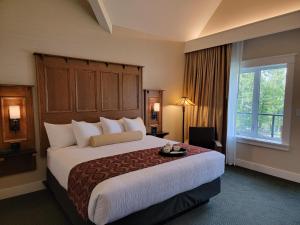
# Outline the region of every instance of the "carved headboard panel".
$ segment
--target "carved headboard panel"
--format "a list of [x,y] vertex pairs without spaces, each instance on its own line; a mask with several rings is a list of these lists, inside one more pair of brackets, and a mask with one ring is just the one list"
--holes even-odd
[[91,60],[41,54],[35,53],[38,95],[41,153],[42,157],[46,155],[46,150],[49,145],[43,122],[55,123],[57,124],[70,123],[72,119],[80,121],[81,120],[92,122],[99,121],[100,116],[117,119],[123,117],[133,118],[138,116],[143,117],[142,77],[142,68],[141,66],[102,62]]

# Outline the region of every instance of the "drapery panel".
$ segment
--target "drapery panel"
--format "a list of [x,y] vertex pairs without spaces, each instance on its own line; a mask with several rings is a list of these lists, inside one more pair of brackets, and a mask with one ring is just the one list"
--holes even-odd
[[231,44],[226,45],[220,46],[188,53],[185,56],[185,68],[184,81],[183,94],[191,99],[197,106],[191,107],[187,107],[185,123],[185,137],[188,137],[188,126],[211,127],[216,127],[216,139],[220,141],[225,147],[226,141],[227,107],[228,90],[231,56]]
[[240,66],[242,59],[243,46],[243,42],[232,43],[231,63],[230,67],[229,90],[228,97],[227,124],[227,128],[226,151],[226,163],[230,165],[235,165],[236,157],[236,114],[237,110],[238,88],[238,83],[240,71]]

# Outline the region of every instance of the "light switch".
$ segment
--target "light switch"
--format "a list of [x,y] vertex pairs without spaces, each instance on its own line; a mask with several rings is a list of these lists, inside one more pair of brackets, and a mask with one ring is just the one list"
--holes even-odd
[[300,109],[296,109],[296,116],[300,117]]

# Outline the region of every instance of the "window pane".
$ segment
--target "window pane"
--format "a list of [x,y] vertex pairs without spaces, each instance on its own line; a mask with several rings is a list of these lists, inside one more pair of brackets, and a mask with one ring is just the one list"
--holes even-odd
[[258,122],[258,136],[262,138],[264,138],[280,140],[282,137],[283,117],[284,116],[270,115],[259,115]]
[[258,136],[260,137],[271,138],[272,134],[272,115],[259,115],[258,120]]
[[237,134],[248,135],[250,135],[252,131],[252,108],[253,94],[254,76],[254,72],[248,72],[246,73],[241,73],[239,77],[239,84],[237,109],[236,124],[236,130]]
[[274,127],[274,138],[279,139],[283,138],[282,137],[283,121],[283,116],[275,116]]
[[251,72],[247,73],[241,73],[239,79],[239,84],[238,99],[238,103],[237,112],[251,113],[252,111],[253,90],[254,80],[254,72]]
[[236,120],[236,133],[239,134],[245,135],[249,135],[251,134],[252,122],[252,114],[250,113],[237,113]]
[[287,71],[286,67],[282,68],[266,69],[261,70],[260,90],[259,109],[259,113],[276,114],[283,114],[284,110],[285,85],[286,83],[286,71]]
[[259,111],[258,120],[258,135],[264,137],[275,139],[281,139],[282,135],[282,130],[284,107],[285,88],[286,80],[286,67],[277,68],[261,69],[260,86]]
[[243,68],[243,73],[240,74],[239,79],[236,122],[236,133],[243,136],[254,137],[279,141],[282,139],[283,127],[285,91],[287,70],[287,64],[279,64],[277,65],[273,65],[248,68]]

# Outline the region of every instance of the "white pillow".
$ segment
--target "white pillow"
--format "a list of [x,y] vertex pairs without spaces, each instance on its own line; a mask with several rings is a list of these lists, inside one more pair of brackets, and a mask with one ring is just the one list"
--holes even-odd
[[101,131],[100,123],[91,123],[85,122],[83,121],[79,122],[72,120],[72,126],[75,137],[76,138],[77,144],[80,147],[84,147],[89,145],[89,140],[91,136],[97,136],[102,134],[102,129]]
[[105,134],[120,133],[125,131],[124,128],[123,124],[123,120],[122,119],[118,120],[113,120],[102,117],[100,117],[100,119],[104,135]]
[[76,140],[72,129],[72,125],[70,124],[52,124],[44,122],[44,124],[49,141],[51,148],[61,148],[70,146],[76,144]]
[[146,135],[146,128],[143,121],[140,117],[138,117],[135,119],[123,118],[124,128],[125,126],[125,131],[140,131],[144,134],[142,135]]

